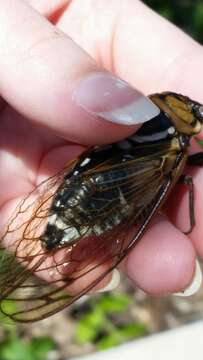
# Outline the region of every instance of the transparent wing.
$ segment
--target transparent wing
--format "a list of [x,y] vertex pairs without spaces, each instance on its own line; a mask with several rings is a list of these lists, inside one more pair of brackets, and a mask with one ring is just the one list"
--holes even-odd
[[[166,152],[155,154],[146,158],[141,157],[122,164],[118,164],[109,168],[108,164],[102,164],[100,168],[89,170],[83,176],[95,176],[99,173],[103,175],[97,194],[92,194],[96,201],[101,202],[99,207],[100,211],[94,214],[95,223],[90,222],[88,226],[92,230],[91,235],[81,237],[74,245],[55,250],[50,253],[42,246],[41,236],[46,226],[50,205],[57,189],[62,182],[65,174],[72,168],[73,164],[55,176],[49,179],[38,187],[22,201],[9,223],[1,241],[0,266],[0,305],[2,313],[14,320],[26,322],[40,320],[55,313],[69,305],[96,285],[121,261],[142,236],[152,218],[166,197],[172,185],[172,181],[163,175],[162,163]],[[115,210],[116,198],[106,199],[107,191],[120,187],[127,201],[132,204],[133,210],[128,217],[112,229],[99,236],[94,233],[94,225],[102,222],[107,215],[111,216]]]

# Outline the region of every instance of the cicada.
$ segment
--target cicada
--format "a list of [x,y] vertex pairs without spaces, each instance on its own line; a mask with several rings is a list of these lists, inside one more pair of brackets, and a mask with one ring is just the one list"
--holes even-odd
[[[0,267],[0,305],[2,313],[17,321],[28,322],[43,319],[63,309],[92,289],[114,269],[140,240],[148,228],[151,221],[162,207],[177,181],[182,181],[189,186],[190,232],[195,223],[193,187],[192,179],[183,174],[186,164],[199,166],[203,164],[202,152],[189,157],[188,151],[192,137],[201,131],[203,120],[203,106],[185,96],[170,92],[151,95],[150,99],[160,110],[159,114],[151,120],[143,124],[135,134],[121,141],[108,145],[96,147],[88,150],[74,160],[58,173],[41,184],[20,203],[8,224],[1,240]],[[45,271],[47,276],[43,278]]]

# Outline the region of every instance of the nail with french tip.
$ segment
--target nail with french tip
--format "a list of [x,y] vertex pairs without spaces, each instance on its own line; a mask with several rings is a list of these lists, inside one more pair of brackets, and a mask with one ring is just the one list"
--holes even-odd
[[112,273],[112,277],[109,283],[105,287],[98,290],[96,291],[101,293],[103,292],[106,292],[114,290],[119,285],[120,281],[120,274],[118,270],[116,269],[114,269]]
[[192,282],[190,283],[188,287],[181,291],[173,294],[173,295],[181,297],[187,297],[192,295],[196,293],[199,289],[202,283],[202,273],[200,265],[198,261],[199,260],[196,260],[196,264],[195,271]]
[[134,88],[131,85],[107,72],[96,72],[88,75],[80,81],[77,87],[73,92],[72,97],[73,102],[87,113],[113,123],[127,125],[133,125],[143,123],[153,118],[159,114],[160,110],[150,99]]

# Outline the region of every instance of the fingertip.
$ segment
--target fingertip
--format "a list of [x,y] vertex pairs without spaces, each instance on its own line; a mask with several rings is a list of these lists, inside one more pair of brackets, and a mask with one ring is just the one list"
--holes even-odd
[[195,267],[194,269],[192,281],[188,284],[188,286],[177,293],[172,294],[175,296],[186,297],[187,297],[192,295],[196,293],[199,289],[202,283],[202,272],[200,264],[198,260],[196,258]]
[[166,220],[162,220],[153,224],[148,232],[144,235],[142,241],[133,250],[128,257],[125,267],[128,275],[135,284],[146,292],[156,296],[162,296],[179,291],[187,287],[192,280],[194,274],[195,264],[195,251],[189,239],[185,235],[180,232],[170,223]]

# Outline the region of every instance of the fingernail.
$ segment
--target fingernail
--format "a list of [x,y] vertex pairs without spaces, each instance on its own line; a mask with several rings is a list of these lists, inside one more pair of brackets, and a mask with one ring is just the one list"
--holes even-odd
[[131,86],[126,82],[106,72],[95,72],[82,79],[77,87],[73,92],[72,98],[74,102],[84,110],[91,115],[99,117],[111,122],[119,124],[132,125],[142,123],[151,119],[160,113],[160,109],[147,97]]
[[199,289],[202,283],[202,273],[200,265],[198,261],[199,260],[196,260],[196,264],[195,271],[192,282],[190,284],[187,288],[182,291],[175,293],[172,295],[179,296],[185,297],[190,296],[196,293]]
[[107,292],[115,289],[119,285],[120,279],[120,274],[118,270],[116,269],[114,269],[112,273],[112,277],[110,281],[107,285],[107,286],[101,289],[97,290],[97,292]]

